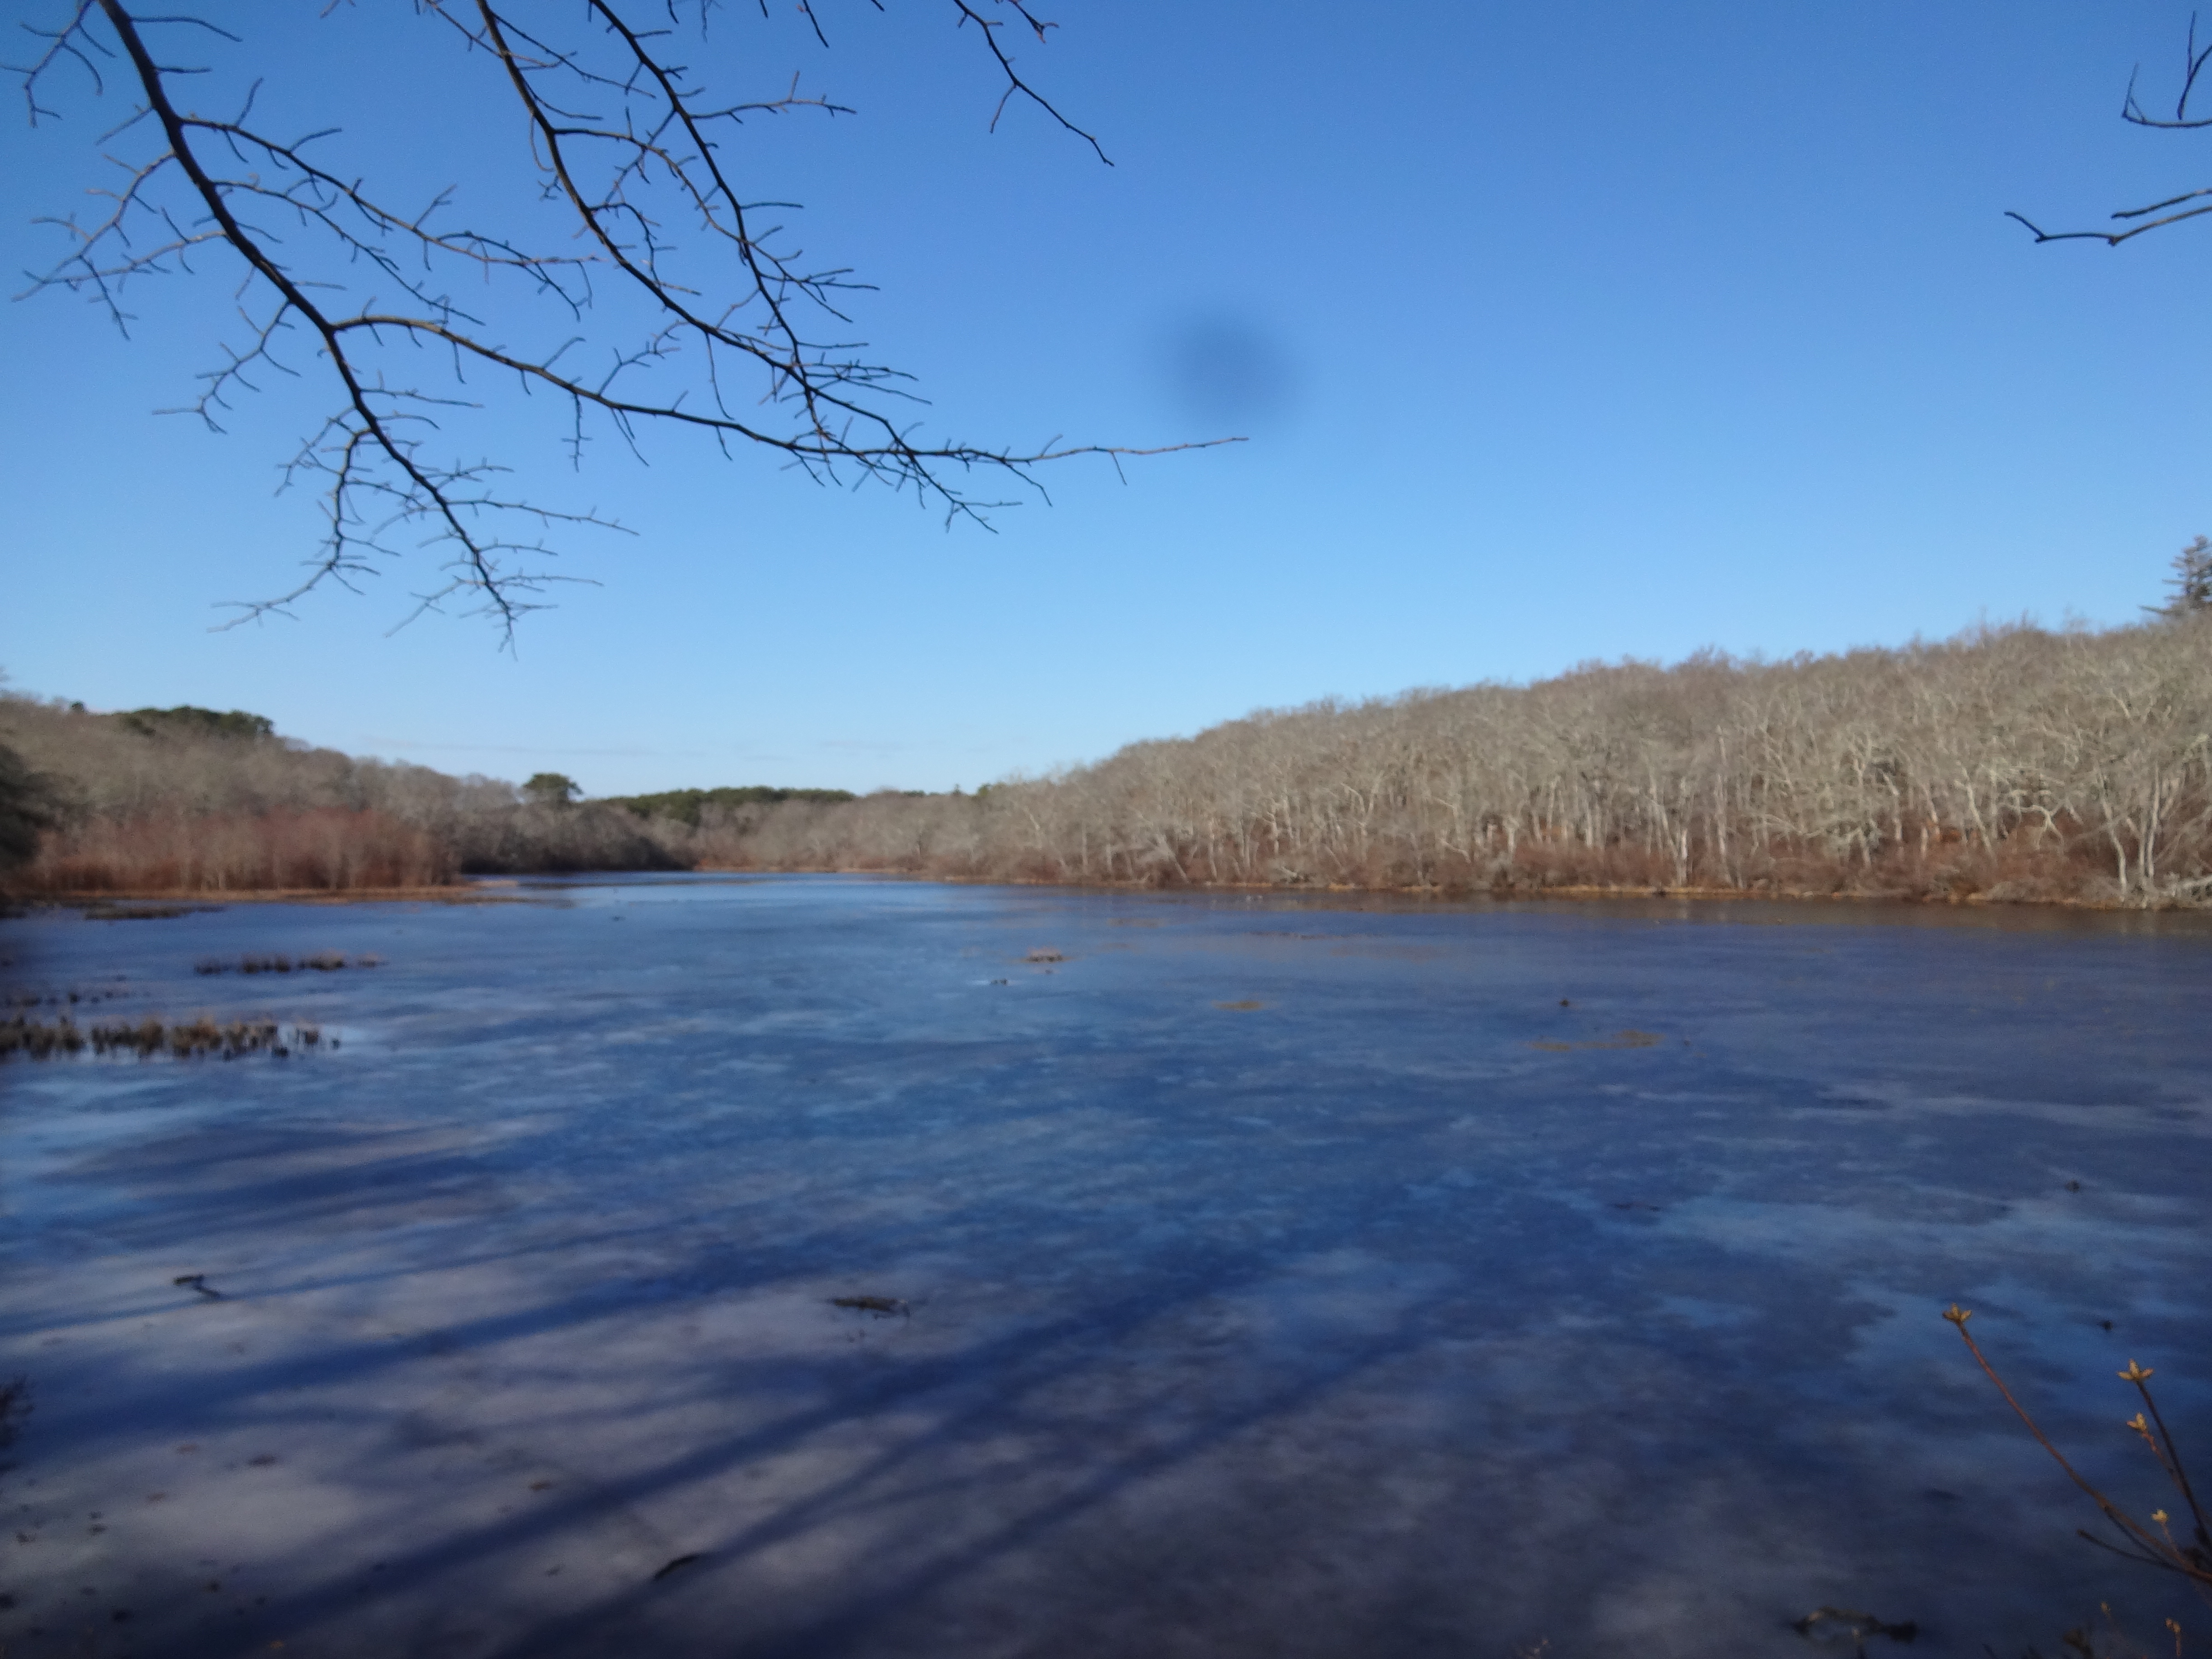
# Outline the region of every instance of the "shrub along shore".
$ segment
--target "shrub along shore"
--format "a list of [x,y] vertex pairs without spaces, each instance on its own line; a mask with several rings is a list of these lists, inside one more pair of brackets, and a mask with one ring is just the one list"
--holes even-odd
[[1156,887],[1218,886],[1573,895],[1627,891],[2157,905],[2212,902],[2212,614],[2199,612],[2102,632],[1985,627],[1949,641],[1770,662],[1704,653],[1676,665],[1592,665],[1527,686],[1491,684],[1257,713],[1186,738],[1136,744],[1095,764],[951,795],[743,788],[574,802],[563,778],[515,784],[350,757],[280,738],[254,716],[191,709],[105,714],[12,696],[0,700],[0,823],[27,854],[3,878],[12,896],[455,894],[461,876],[614,870],[869,871],[945,878]]

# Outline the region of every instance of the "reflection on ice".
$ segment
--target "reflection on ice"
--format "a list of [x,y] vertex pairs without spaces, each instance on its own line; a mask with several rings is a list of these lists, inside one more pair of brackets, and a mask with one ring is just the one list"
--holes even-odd
[[[544,884],[514,906],[228,908],[118,928],[38,916],[0,927],[1,979],[25,991],[128,973],[133,1017],[302,1019],[347,1035],[311,1066],[20,1065],[0,1073],[0,1159],[11,1269],[0,1286],[0,1376],[27,1375],[38,1407],[1,1482],[0,1634],[10,1654],[76,1653],[125,1629],[143,1653],[489,1654],[1097,1655],[1796,1652],[1814,1609],[1871,1609],[1937,1653],[2045,1647],[2106,1599],[2154,1632],[2172,1595],[2078,1543],[2070,1491],[1993,1397],[1937,1315],[1952,1301],[2092,1478],[2136,1480],[2121,1364],[2154,1363],[2183,1444],[2212,1445],[2207,1091],[2212,933],[2185,918],[2003,918],[1847,910],[1352,907],[798,879]],[[195,976],[194,962],[286,951],[382,957],[377,973]]]

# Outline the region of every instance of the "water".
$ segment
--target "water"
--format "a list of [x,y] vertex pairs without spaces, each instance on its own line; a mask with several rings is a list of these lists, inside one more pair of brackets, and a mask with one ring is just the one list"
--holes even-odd
[[[484,906],[238,906],[157,921],[38,915],[0,925],[0,982],[117,994],[96,1011],[318,1022],[337,1051],[198,1062],[88,1060],[0,1068],[0,1375],[27,1374],[37,1402],[0,1485],[0,1637],[8,1654],[313,1655],[1226,1656],[1800,1653],[1790,1621],[1826,1604],[1919,1623],[1923,1651],[2045,1650],[2105,1600],[2146,1641],[2169,1612],[2201,1635],[2212,1611],[2073,1537],[2094,1515],[2008,1414],[1938,1314],[1952,1300],[2076,1465],[2144,1511],[2171,1498],[2119,1424],[2136,1402],[2112,1372],[2140,1358],[2185,1447],[2211,1468],[2212,928],[2198,919],[1811,906],[1407,906],[1100,895],[829,878],[669,878],[532,884]],[[328,950],[385,962],[323,975],[195,976],[198,957]]]

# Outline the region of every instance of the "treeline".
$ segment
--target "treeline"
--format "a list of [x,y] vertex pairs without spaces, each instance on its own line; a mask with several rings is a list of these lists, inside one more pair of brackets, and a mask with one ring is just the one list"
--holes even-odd
[[726,816],[730,809],[754,807],[796,800],[813,804],[839,804],[858,799],[853,792],[830,788],[787,788],[758,786],[679,789],[644,794],[603,798],[605,805],[623,808],[640,818],[672,821],[696,830],[707,815]]
[[1256,714],[1183,739],[1137,744],[1097,764],[961,797],[780,806],[702,823],[702,855],[735,867],[869,869],[1058,882],[1521,891],[1592,886],[2024,900],[2187,902],[2212,896],[2212,611],[2197,611],[2109,632],[1986,627],[1948,641],[1770,662],[1704,653],[1676,665],[1594,665],[1528,686],[1487,685]]
[[13,825],[17,860],[0,873],[0,886],[20,896],[88,893],[385,890],[447,887],[465,874],[690,868],[689,829],[608,805],[555,805],[529,799],[515,784],[481,776],[456,777],[417,766],[360,759],[279,738],[262,716],[191,708],[94,714],[81,707],[0,696],[0,842]]
[[[553,792],[312,750],[201,710],[105,714],[0,697],[0,742],[47,793],[34,854],[11,880],[19,893],[437,885],[464,873],[607,869],[868,870],[960,878],[1173,886],[1213,884],[1515,892],[1593,887],[2166,903],[2212,901],[2212,611],[2201,607],[2128,629],[2053,632],[2027,625],[1978,629],[1951,641],[1771,662],[1704,653],[1677,665],[1592,665],[1526,687],[1492,684],[1256,714],[1183,739],[1136,744],[1096,764],[952,796],[765,789],[681,791],[574,805]],[[11,821],[0,755],[0,833]]]

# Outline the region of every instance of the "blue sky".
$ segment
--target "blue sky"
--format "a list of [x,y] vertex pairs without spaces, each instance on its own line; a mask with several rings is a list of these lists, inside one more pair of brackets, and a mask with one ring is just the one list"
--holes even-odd
[[[941,788],[1080,761],[1267,706],[1547,674],[1588,659],[1817,651],[1949,634],[1983,617],[2124,623],[2158,596],[2167,559],[2211,520],[2202,284],[2212,224],[2103,246],[2033,246],[2004,209],[2069,226],[2212,181],[2212,136],[2145,133],[2116,118],[2130,70],[2162,96],[2175,84],[2189,11],[2179,4],[1862,0],[1844,3],[1054,4],[1060,30],[1023,66],[1105,143],[1112,169],[1024,109],[988,131],[996,89],[945,8],[828,3],[829,52],[795,19],[729,9],[690,60],[733,94],[776,90],[795,67],[858,116],[758,127],[735,155],[760,193],[801,200],[805,246],[880,285],[857,301],[860,331],[932,397],[928,429],[951,438],[1148,443],[1240,431],[1245,446],[1109,467],[1074,461],[988,535],[883,494],[821,490],[756,457],[726,463],[680,440],[648,439],[645,465],[603,444],[574,474],[530,415],[498,419],[499,453],[543,499],[609,512],[635,534],[566,538],[557,609],[526,618],[511,655],[483,623],[429,617],[392,633],[427,567],[304,601],[294,619],[212,633],[218,602],[281,592],[316,540],[313,502],[272,486],[318,404],[289,384],[240,404],[225,436],[154,410],[182,403],[235,327],[233,268],[142,288],[131,341],[82,302],[49,293],[0,307],[7,547],[0,659],[14,688],[112,708],[184,702],[255,709],[314,743],[501,775],[565,769],[595,793],[724,781]],[[229,4],[264,73],[271,125],[340,120],[359,167],[494,214],[511,137],[495,90],[394,0],[367,0],[329,19]],[[68,88],[63,121],[0,138],[0,240],[13,270],[51,263],[54,214],[100,178],[95,139],[124,111]],[[10,17],[45,20],[59,4],[9,0]]]

